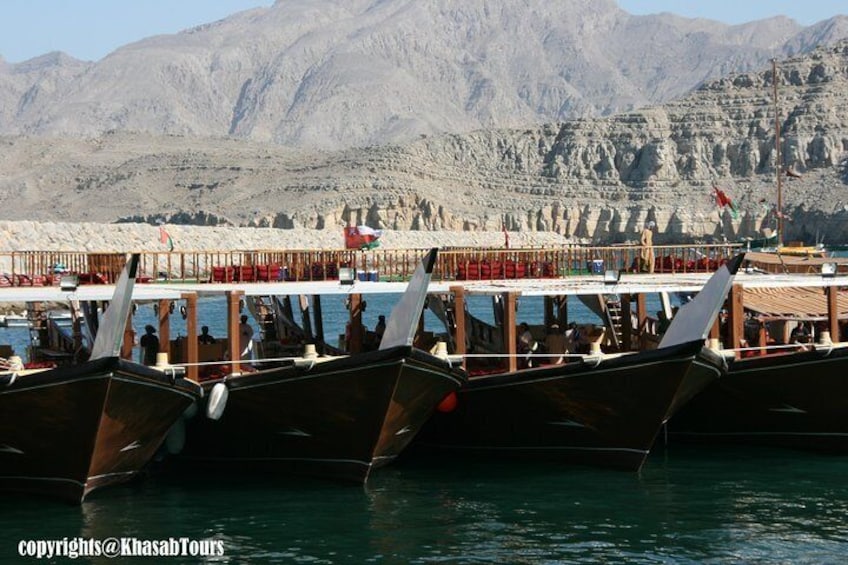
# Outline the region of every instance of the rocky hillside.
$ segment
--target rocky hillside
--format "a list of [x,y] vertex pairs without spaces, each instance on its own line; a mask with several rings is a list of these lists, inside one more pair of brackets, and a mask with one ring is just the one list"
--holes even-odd
[[848,17],[836,17],[806,28],[784,17],[733,26],[702,19],[688,19],[669,15],[633,16],[619,9],[614,0],[301,0],[278,0],[272,7],[251,10],[174,35],[156,36],[122,47],[98,62],[81,62],[55,52],[17,65],[0,62],[0,134],[96,137],[113,131],[203,137],[231,137],[298,147],[332,149],[407,141],[444,132],[461,133],[486,128],[522,127],[593,115],[606,115],[676,99],[704,81],[735,72],[750,72],[763,67],[772,56],[787,57],[848,36]]
[[[654,219],[659,227],[658,242],[690,238],[723,240],[756,235],[775,224],[776,166],[772,67],[768,66],[708,83],[690,95],[667,105],[596,119],[586,119],[514,130],[482,130],[468,134],[430,136],[408,144],[331,152],[310,152],[239,140],[114,133],[84,140],[13,137],[0,139],[0,219],[26,219],[42,221],[134,221],[330,229],[356,222],[396,230],[500,230],[503,221],[510,230],[547,231],[598,243],[631,240],[646,220]],[[848,241],[848,41],[778,64],[782,181],[787,238]],[[733,201],[739,213],[716,206],[712,186],[719,186]]]

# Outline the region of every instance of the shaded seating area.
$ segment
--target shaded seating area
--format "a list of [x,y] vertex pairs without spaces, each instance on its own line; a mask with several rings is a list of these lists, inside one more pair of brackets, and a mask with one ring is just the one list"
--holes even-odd
[[525,278],[540,278],[553,277],[555,272],[552,262],[535,261],[531,262],[510,260],[498,261],[484,260],[467,261],[458,265],[456,276],[456,280],[516,279]]

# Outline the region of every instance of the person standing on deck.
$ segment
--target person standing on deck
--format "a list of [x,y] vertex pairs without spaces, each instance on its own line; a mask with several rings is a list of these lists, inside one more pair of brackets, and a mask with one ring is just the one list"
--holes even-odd
[[156,359],[159,348],[159,340],[155,334],[156,330],[153,325],[145,325],[145,334],[140,339],[139,344],[142,350],[142,361],[144,365],[151,366],[156,365]]
[[252,340],[254,331],[248,322],[248,316],[243,314],[240,318],[241,322],[239,326],[240,354],[242,359],[250,359],[252,354]]
[[655,259],[653,249],[653,229],[656,225],[654,221],[648,221],[642,232],[640,242],[642,247],[641,252],[641,259],[640,270],[643,272],[654,273]]

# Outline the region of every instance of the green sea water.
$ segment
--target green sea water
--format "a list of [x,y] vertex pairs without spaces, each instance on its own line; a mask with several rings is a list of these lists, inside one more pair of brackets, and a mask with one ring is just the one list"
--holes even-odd
[[132,484],[101,491],[78,507],[51,500],[5,495],[0,502],[0,563],[37,562],[17,556],[19,540],[37,539],[133,537],[153,540],[174,537],[221,540],[224,555],[208,559],[171,557],[145,561],[168,563],[301,563],[305,564],[378,563],[843,563],[848,555],[848,457],[829,457],[778,450],[672,446],[655,450],[639,474],[559,465],[414,456],[375,473],[366,488],[297,478],[243,475],[149,476]]

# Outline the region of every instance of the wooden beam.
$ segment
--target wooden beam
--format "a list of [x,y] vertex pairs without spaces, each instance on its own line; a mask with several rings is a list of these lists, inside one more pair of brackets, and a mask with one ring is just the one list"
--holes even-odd
[[159,352],[168,354],[170,357],[170,308],[171,300],[167,299],[160,299],[158,302],[158,320],[159,342]]
[[555,297],[556,314],[557,322],[563,332],[568,325],[568,295],[560,295],[560,296]]
[[351,294],[349,297],[350,310],[349,331],[346,332],[348,338],[347,351],[351,354],[358,353],[362,351],[364,337],[362,329],[362,305],[363,303],[361,294]]
[[197,365],[199,357],[197,317],[197,295],[194,293],[182,293],[181,298],[185,301],[186,315],[186,361],[188,365],[186,369],[186,377],[190,380],[198,382],[198,377],[199,369]]
[[731,349],[736,349],[740,347],[741,342],[744,338],[744,290],[742,284],[733,284],[730,291],[730,295],[728,301],[729,305],[728,312],[728,321],[729,343],[727,347]]
[[[463,355],[466,353],[466,330],[465,307],[465,298],[464,287],[458,285],[450,287],[450,291],[454,297],[454,310],[455,326],[453,338],[454,338],[454,354]],[[462,365],[464,369],[466,366],[466,362],[463,356]]]
[[513,372],[517,370],[517,329],[516,325],[517,313],[517,296],[515,292],[504,293],[503,308],[504,306],[503,327],[503,339],[506,351],[508,355],[508,371]]
[[323,346],[325,342],[323,322],[323,317],[321,299],[320,295],[317,294],[312,296],[312,306],[314,323],[315,339],[318,344],[322,344],[318,348],[318,353],[324,354],[325,353]]
[[647,312],[647,305],[645,293],[639,293],[635,295],[636,300],[637,320],[637,324],[640,342],[639,347],[640,350],[645,350],[647,343],[647,335],[645,328],[648,315]]
[[125,326],[123,339],[121,345],[120,355],[122,359],[132,360],[132,355],[135,342],[135,333],[132,322],[132,310],[127,318]]
[[232,372],[241,372],[240,353],[240,343],[239,326],[240,322],[239,309],[239,302],[244,292],[235,290],[226,292],[227,304],[227,322],[228,354],[231,362]]
[[622,335],[622,342],[621,346],[623,351],[632,351],[632,338],[633,334],[632,319],[631,294],[622,294],[621,297]]
[[828,326],[832,340],[835,344],[841,341],[840,334],[838,307],[838,302],[839,288],[835,286],[828,286],[826,289]]

